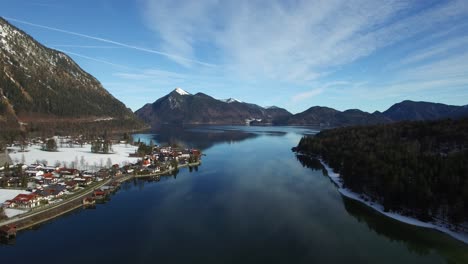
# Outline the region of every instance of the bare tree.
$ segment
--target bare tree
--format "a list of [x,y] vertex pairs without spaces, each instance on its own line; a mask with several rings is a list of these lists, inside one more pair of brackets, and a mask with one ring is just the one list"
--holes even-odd
[[108,169],[109,168],[112,166],[112,162],[110,158],[108,158],[107,161],[106,165]]
[[84,169],[85,164],[85,160],[83,155],[82,157],[81,155],[80,162],[81,169]]

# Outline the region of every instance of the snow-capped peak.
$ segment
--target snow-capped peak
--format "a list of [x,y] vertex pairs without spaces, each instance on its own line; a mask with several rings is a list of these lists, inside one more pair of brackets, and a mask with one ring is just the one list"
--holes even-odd
[[234,103],[235,102],[242,103],[242,101],[232,98],[227,99],[221,100],[227,103]]
[[181,95],[190,95],[190,93],[189,93],[184,90],[180,88],[176,88],[174,91]]

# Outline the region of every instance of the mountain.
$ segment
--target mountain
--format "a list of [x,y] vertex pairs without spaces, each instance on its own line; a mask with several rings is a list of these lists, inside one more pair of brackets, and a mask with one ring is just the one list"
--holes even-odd
[[254,121],[271,124],[278,119],[283,119],[293,115],[283,108],[264,108],[254,104],[245,103],[234,99],[228,100],[219,100],[202,93],[198,93],[193,95],[177,87],[174,91],[150,104],[147,104],[135,112],[137,116],[149,124],[154,127],[163,124],[244,124]]
[[228,103],[232,103],[236,102],[241,103],[243,102],[234,98],[227,98],[229,99],[220,100],[225,102]]
[[443,104],[439,103],[423,102],[418,102],[406,100],[392,106],[382,114],[393,121],[414,120],[433,120],[447,118],[459,118],[468,115],[468,110],[467,106],[456,106]]
[[392,122],[380,113],[376,112],[372,114],[356,109],[352,109],[341,112],[332,108],[317,106],[315,106],[310,108],[305,111],[292,116],[288,119],[287,123],[290,125],[315,125],[319,126],[332,127],[356,125],[363,125],[385,123]]
[[273,106],[269,107],[262,107],[255,104],[246,103],[232,98],[221,100],[216,99],[203,93],[191,94],[177,87],[175,90],[151,104],[147,104],[135,112],[137,116],[153,127],[163,124],[171,124],[175,125],[188,124],[251,124],[260,125],[264,124],[283,125],[312,125],[324,127],[334,127],[391,123],[406,120],[430,120],[446,118],[459,118],[468,116],[468,106],[454,106],[437,103],[405,101],[395,104],[383,113],[378,111],[370,113],[355,109],[340,111],[328,107],[316,106],[310,108],[303,112],[293,115],[285,109]]
[[10,24],[2,18],[0,19],[0,130],[16,130],[22,125],[27,130],[39,130],[52,127],[59,129],[77,127],[84,124],[91,126],[103,123],[110,126],[121,128],[135,128],[144,126],[129,109],[104,89],[98,80],[82,69],[69,57],[64,53],[45,47],[24,32]]
[[468,116],[468,106],[459,106],[447,105],[439,103],[423,102],[417,102],[407,100],[394,104],[387,110],[382,113],[377,111],[373,113],[369,113],[356,109],[347,110],[342,112],[331,108],[316,106],[310,108],[303,112],[293,115],[287,120],[287,124],[292,125],[315,125],[329,127],[333,127],[357,125],[367,125],[378,124],[402,121],[410,121],[433,120],[450,118],[456,119]]

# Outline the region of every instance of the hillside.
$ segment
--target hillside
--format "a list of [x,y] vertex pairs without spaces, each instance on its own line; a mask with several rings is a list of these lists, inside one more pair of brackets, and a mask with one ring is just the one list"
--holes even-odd
[[392,121],[378,113],[372,114],[356,109],[347,110],[342,112],[332,108],[316,106],[312,107],[305,111],[297,114],[289,118],[287,122],[290,125],[313,125],[327,127],[334,127],[356,125],[367,125],[372,124],[387,123]]
[[411,121],[434,120],[450,118],[453,119],[468,117],[468,106],[457,106],[438,103],[426,102],[418,102],[407,100],[393,105],[390,108],[382,113],[377,111],[373,113],[364,112],[358,109],[352,109],[344,111],[339,111],[332,108],[316,106],[310,108],[302,112],[289,117],[287,121],[287,125],[312,125],[324,127],[335,127],[361,125],[365,125],[382,124],[401,121]]
[[393,211],[413,216],[425,221],[441,218],[454,223],[458,223],[468,221],[468,119],[453,120],[406,122],[373,126],[340,128],[323,131],[316,135],[302,138],[295,150],[301,153],[307,153],[321,158],[328,163],[331,168],[340,173],[345,187],[355,192],[366,195],[371,201],[375,201],[383,205],[386,211]]
[[198,93],[193,95],[179,88],[178,88],[167,95],[157,100],[151,104],[147,104],[135,112],[137,116],[149,124],[154,127],[163,124],[245,124],[254,121],[271,124],[280,118],[288,118],[291,114],[284,109],[272,107],[273,108],[264,108],[254,104],[245,103],[235,100],[219,100],[202,93]]
[[462,117],[468,115],[468,108],[465,106],[460,106],[448,105],[439,103],[423,102],[418,102],[408,100],[395,104],[382,114],[393,121],[414,120],[414,121],[421,120],[434,120],[446,118],[457,118]]
[[2,125],[0,129],[17,130],[21,124],[25,130],[34,131],[46,129],[57,130],[67,129],[72,130],[81,125],[95,126],[99,123],[113,129],[131,128],[142,128],[142,124],[128,108],[103,88],[99,81],[79,67],[72,59],[63,53],[43,46],[27,34],[0,17],[0,121]]

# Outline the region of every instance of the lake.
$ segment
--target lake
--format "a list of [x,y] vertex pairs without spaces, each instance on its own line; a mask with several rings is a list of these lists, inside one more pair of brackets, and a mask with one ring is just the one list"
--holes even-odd
[[14,245],[0,245],[0,258],[3,263],[236,263],[468,263],[468,246],[439,232],[407,225],[385,217],[359,203],[341,196],[332,182],[315,163],[304,157],[297,157],[291,150],[304,134],[315,134],[317,130],[305,127],[200,126],[187,128],[166,127],[151,134],[135,134],[133,140],[158,143],[173,143],[203,149],[204,155],[202,165],[191,170],[184,168],[175,176],[161,177],[161,181],[137,180],[127,182],[107,203],[97,205],[96,209],[78,210],[30,230],[19,233]]

